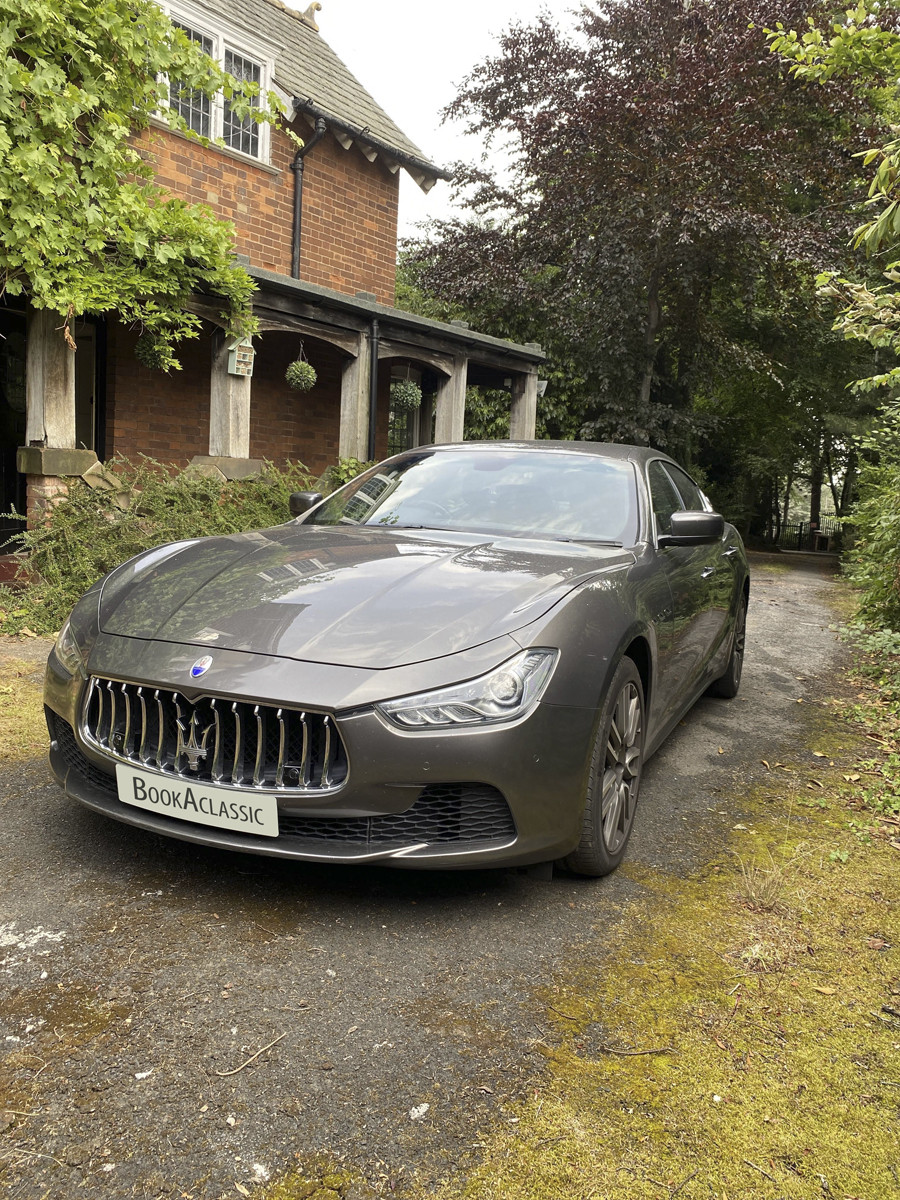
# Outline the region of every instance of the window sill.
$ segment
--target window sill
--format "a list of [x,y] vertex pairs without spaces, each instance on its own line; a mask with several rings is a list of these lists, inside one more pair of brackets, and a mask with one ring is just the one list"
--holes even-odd
[[193,145],[198,148],[211,150],[241,164],[254,167],[274,177],[282,176],[282,171],[250,155],[210,141],[206,146],[194,138],[190,137],[175,129],[159,118],[151,117],[149,122],[151,127],[166,132],[182,141]]

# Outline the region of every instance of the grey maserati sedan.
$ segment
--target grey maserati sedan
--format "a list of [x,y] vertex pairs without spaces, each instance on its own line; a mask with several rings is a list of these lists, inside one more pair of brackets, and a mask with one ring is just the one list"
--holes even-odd
[[303,860],[429,868],[466,868],[557,863],[580,875],[604,876],[623,859],[636,815],[643,763],[703,692],[734,697],[741,678],[749,581],[742,541],[675,461],[653,450],[613,444],[492,442],[420,447],[380,463],[330,496],[295,493],[291,520],[272,529],[163,545],[126,562],[88,591],[67,619],[48,661],[45,690],[52,772],[71,798],[107,816],[156,833],[231,850]]

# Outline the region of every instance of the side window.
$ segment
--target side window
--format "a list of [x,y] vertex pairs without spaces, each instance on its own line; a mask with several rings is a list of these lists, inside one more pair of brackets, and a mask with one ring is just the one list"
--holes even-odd
[[[224,106],[223,139],[228,147],[258,158],[260,151],[260,126],[248,116],[242,119],[236,117],[227,99]],[[224,59],[224,69],[240,82],[262,83],[262,70],[261,65],[248,58],[226,48]],[[252,107],[259,107],[259,97],[254,97]]]
[[680,494],[686,509],[700,512],[706,508],[702,492],[684,471],[672,464],[666,464],[666,470],[673,480]]
[[658,535],[671,532],[671,517],[673,512],[682,510],[683,503],[672,481],[660,461],[652,461],[648,468],[648,479]]
[[[240,82],[258,84],[260,94],[250,100],[250,108],[259,108],[272,78],[276,49],[259,32],[226,23],[223,12],[220,22],[201,10],[194,11],[193,0],[159,0],[160,5],[177,27],[221,68]],[[220,93],[214,99],[184,87],[182,81],[169,77],[169,106],[183,118],[190,130],[215,142],[219,141],[229,149],[261,161],[267,161],[269,152],[269,132],[267,124],[258,125],[250,116],[239,118],[227,97]],[[220,11],[228,5],[218,5]]]
[[[179,81],[170,79],[170,106],[177,111],[192,131],[206,138],[212,137],[212,107],[210,98],[199,92],[184,89]],[[185,33],[189,40],[198,44],[203,52],[212,58],[214,52],[214,44],[211,38],[193,29],[181,22],[172,22]]]

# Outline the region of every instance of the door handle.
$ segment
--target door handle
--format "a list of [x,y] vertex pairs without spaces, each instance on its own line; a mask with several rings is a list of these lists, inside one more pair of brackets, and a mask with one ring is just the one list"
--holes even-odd
[[708,566],[701,571],[701,576],[703,579],[707,579],[711,577],[715,572],[715,568],[712,566]]
[[738,550],[737,546],[732,545],[725,550],[723,554],[724,557],[732,557],[737,554]]

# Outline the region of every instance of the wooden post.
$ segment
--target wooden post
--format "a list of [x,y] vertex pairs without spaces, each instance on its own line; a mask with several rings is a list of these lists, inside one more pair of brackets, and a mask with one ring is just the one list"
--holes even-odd
[[371,356],[368,332],[359,332],[356,356],[348,359],[344,366],[342,378],[339,444],[339,454],[341,458],[354,458],[364,461],[368,453],[370,365]]
[[436,400],[436,420],[434,441],[437,444],[463,441],[464,435],[465,406],[468,360],[466,355],[458,355],[454,357],[452,374],[448,378],[440,380]]
[[250,421],[251,377],[233,375],[228,373],[229,341],[221,331],[217,331],[213,338],[211,371],[209,453],[210,457],[249,458],[250,440]]
[[29,311],[27,323],[26,360],[26,446],[71,449],[76,448],[75,406],[75,351],[66,344],[61,327],[64,319],[57,314],[42,309]]
[[536,431],[537,387],[537,370],[518,374],[513,378],[510,420],[510,439],[517,441],[533,440]]

